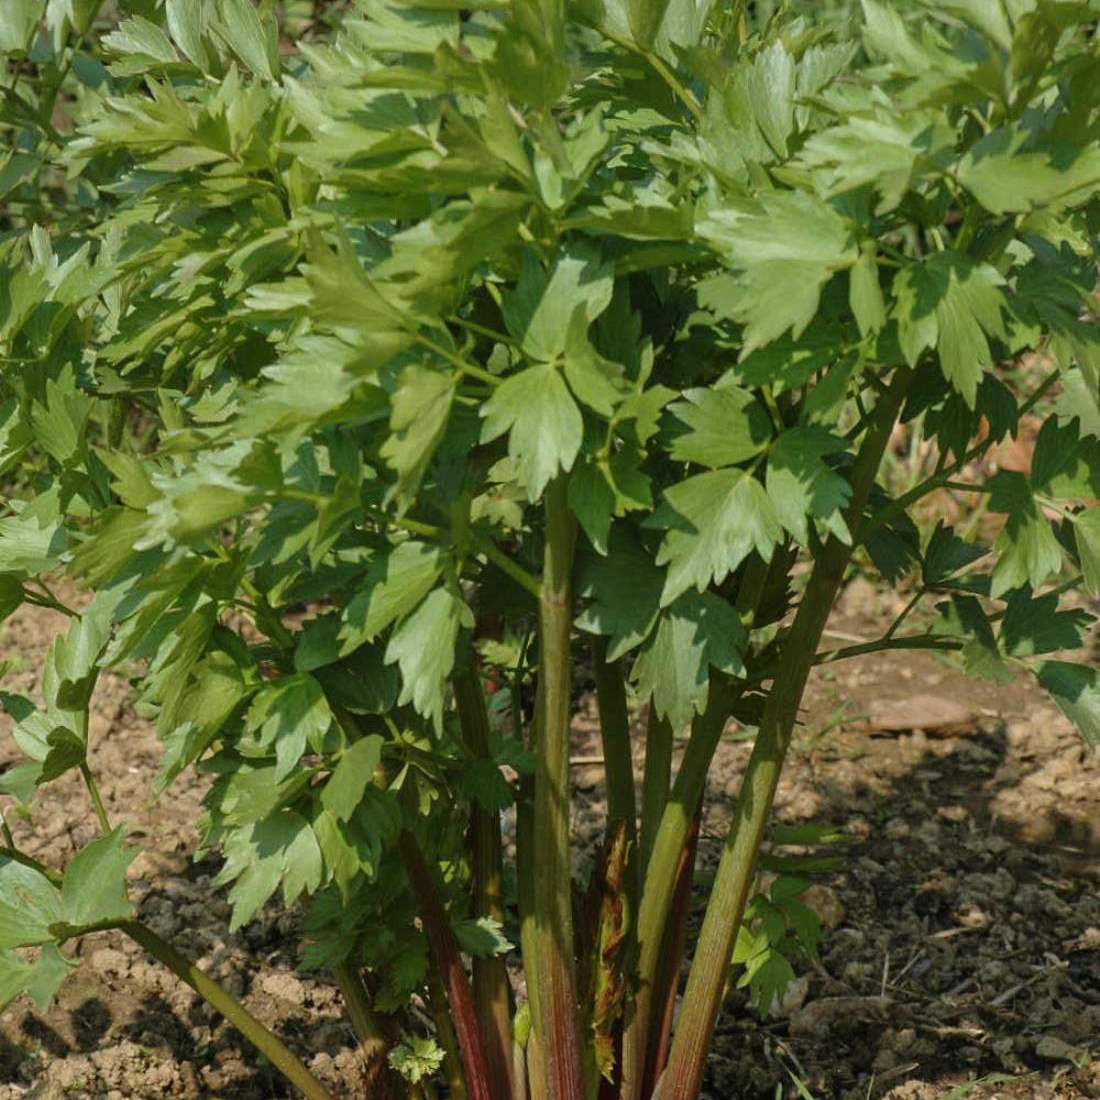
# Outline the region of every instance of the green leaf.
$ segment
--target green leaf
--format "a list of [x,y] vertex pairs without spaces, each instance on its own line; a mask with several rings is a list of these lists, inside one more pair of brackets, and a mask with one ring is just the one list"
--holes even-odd
[[[79,959],[71,959],[61,954],[57,947],[51,944],[42,948],[27,977],[25,989],[39,1011],[44,1013],[49,1010],[61,985],[69,975],[79,964]],[[3,995],[0,989],[0,1010],[3,1006]]]
[[771,420],[765,408],[752,392],[730,384],[720,386],[686,390],[682,396],[686,399],[669,405],[669,411],[688,427],[688,431],[671,439],[670,453],[675,460],[691,462],[714,469],[742,462],[764,451],[772,435]]
[[211,59],[204,37],[207,28],[206,5],[200,0],[166,0],[165,15],[169,32],[176,45],[189,60],[205,73],[210,73]]
[[248,0],[218,0],[219,19],[213,23],[213,29],[244,65],[248,67],[253,73],[270,81],[276,81],[279,70],[278,46],[276,36],[276,24],[272,18],[262,21],[254,5]]
[[748,638],[735,609],[714,593],[690,593],[681,596],[661,613],[653,638],[640,652],[631,673],[643,698],[651,698],[659,716],[668,718],[675,729],[681,729],[690,722],[694,713],[705,710],[709,692],[709,670],[711,666],[730,675],[741,675],[744,671],[742,656]]
[[897,320],[901,347],[910,365],[915,365],[924,350],[934,347],[938,352],[943,373],[963,397],[970,408],[974,408],[979,384],[985,371],[993,362],[986,334],[1008,339],[1003,314],[1006,305],[1002,289],[1004,278],[989,264],[978,264],[956,253],[938,252],[925,260],[910,263],[899,272],[893,285],[896,299],[894,315]]
[[1100,595],[1100,508],[1094,507],[1073,515],[1073,529],[1086,589],[1093,595]]
[[933,531],[924,553],[922,571],[926,585],[936,585],[983,556],[988,552],[988,548],[979,543],[967,542],[956,535],[953,528],[947,527],[941,519]]
[[547,484],[559,471],[572,469],[583,440],[583,422],[581,414],[557,367],[550,362],[530,367],[506,379],[481,408],[481,415],[485,417],[481,435],[482,442],[489,442],[508,431],[508,454],[519,461],[528,499],[534,501],[540,498]]
[[62,524],[59,489],[56,485],[37,494],[31,502],[25,504],[8,501],[15,514],[0,520],[0,571],[25,576],[32,576],[49,573],[56,567],[68,541]]
[[31,965],[13,951],[0,949],[0,1012],[4,1011],[11,1002],[25,991],[31,973]]
[[4,856],[0,856],[0,949],[28,946],[50,943],[54,938],[49,929],[61,916],[61,902],[58,890],[39,872]]
[[601,467],[594,462],[587,461],[579,464],[570,477],[568,489],[568,503],[594,548],[600,553],[606,555],[608,551],[608,540],[615,503],[614,493]]
[[833,272],[851,266],[858,256],[845,221],[828,205],[808,192],[772,192],[764,194],[754,206],[729,206],[710,210],[697,227],[698,232],[738,274],[729,308],[733,317],[745,326],[741,359],[791,330],[796,338],[804,331],[817,312],[822,288]]
[[[315,890],[320,884],[322,872],[321,860],[316,858],[308,837],[303,841],[300,835],[311,827],[299,814],[288,811],[277,811],[271,815],[230,832],[223,845],[227,861],[212,883],[216,887],[234,883],[228,895],[232,908],[230,931],[234,932],[250,920],[284,882],[284,889],[289,896],[296,896],[302,889]],[[305,864],[291,863],[306,856]],[[318,853],[321,848],[318,837],[314,837]]]
[[6,0],[0,7],[0,53],[25,53],[33,40],[37,25],[43,14],[45,6],[44,0]]
[[416,495],[426,469],[445,431],[455,392],[454,377],[449,373],[414,365],[403,370],[391,400],[390,434],[381,448],[381,456],[397,474],[397,482],[389,491],[389,499],[395,498],[406,508]]
[[1057,595],[1033,597],[1027,591],[1016,591],[1008,598],[1000,634],[1001,643],[1006,653],[1019,657],[1029,657],[1058,650],[1079,648],[1091,619],[1085,612],[1079,610],[1059,611]]
[[880,197],[874,212],[879,217],[895,210],[926,169],[934,170],[944,166],[954,153],[955,132],[939,111],[889,109],[880,102],[854,105],[847,112],[843,122],[810,135],[796,159],[811,172],[819,192],[829,196],[842,195],[872,186]]
[[1035,140],[1029,128],[1012,129],[1001,127],[986,135],[963,156],[957,168],[957,178],[990,213],[998,216],[1028,212],[1038,207],[1079,205],[1100,190],[1100,147],[1094,142],[1063,141],[1056,143]]
[[365,790],[374,782],[374,774],[380,762],[384,739],[377,735],[370,735],[355,742],[341,755],[340,760],[322,791],[321,798],[322,805],[340,821],[346,821],[350,819],[362,800]]
[[66,867],[62,884],[60,921],[74,930],[102,922],[133,919],[133,908],[126,895],[126,870],[137,854],[137,848],[123,848],[124,830],[120,826],[111,833],[93,842],[81,850]]
[[652,525],[668,528],[657,556],[657,565],[669,564],[669,568],[661,599],[662,606],[666,606],[692,586],[702,591],[710,582],[720,583],[754,550],[767,562],[782,533],[774,508],[762,485],[753,477],[738,468],[697,475],[666,490],[664,501],[651,521]]
[[544,362],[553,361],[565,353],[571,333],[585,334],[589,325],[610,305],[613,289],[612,268],[602,261],[598,250],[589,244],[572,244],[562,249],[549,275],[544,273],[533,253],[529,251],[524,254],[522,270],[515,291],[504,300],[503,313],[508,330],[521,344],[523,351],[533,359]]
[[326,733],[332,721],[332,714],[320,683],[311,674],[301,672],[282,678],[262,688],[255,696],[246,720],[246,728],[254,733],[261,745],[274,748],[277,761],[274,777],[278,783],[292,772],[308,745],[315,751],[321,751]]
[[749,986],[757,1010],[762,1016],[767,1014],[774,1000],[782,995],[789,985],[795,978],[795,973],[789,961],[782,952],[774,948],[770,948],[752,957],[747,963],[745,972],[738,981],[738,987]]
[[404,1079],[414,1084],[433,1077],[443,1064],[446,1056],[443,1050],[431,1036],[424,1037],[403,1034],[401,1042],[397,1043],[387,1054],[388,1065]]
[[443,558],[439,548],[411,540],[399,544],[385,555],[374,560],[363,583],[342,614],[344,625],[340,633],[343,644],[341,655],[346,655],[377,636],[385,628],[411,611],[434,586],[443,569]]
[[461,950],[476,958],[496,957],[506,954],[515,947],[503,934],[503,927],[499,921],[486,917],[459,919],[452,922],[452,927]]
[[1074,724],[1087,744],[1095,749],[1100,748],[1100,671],[1088,666],[1059,661],[1046,661],[1039,666],[1037,674],[1040,685],[1049,693],[1059,707]]
[[177,64],[179,59],[167,35],[154,23],[138,15],[123,21],[109,34],[102,39],[102,45],[112,52],[128,58],[136,55],[166,64]]
[[608,637],[608,661],[615,661],[644,640],[649,634],[660,610],[660,598],[664,583],[664,573],[654,565],[652,558],[627,530],[612,529],[605,557],[589,554],[581,557],[578,569],[577,594],[589,601],[576,620],[579,629]]
[[0,574],[0,622],[6,619],[23,604],[25,597],[25,592],[21,583],[12,576]]
[[767,493],[779,522],[803,545],[809,544],[808,522],[812,520],[817,527],[834,535],[848,545],[852,540],[843,512],[851,496],[851,485],[822,460],[847,451],[847,441],[820,428],[796,427],[784,431],[769,451],[766,478]]
[[879,332],[886,324],[886,310],[873,250],[865,247],[850,272],[850,285],[849,302],[861,335],[866,336]]
[[1075,419],[1061,425],[1056,416],[1051,415],[1044,422],[1035,441],[1029,477],[1033,490],[1043,493],[1050,493],[1054,481],[1077,466],[1079,455],[1079,422]]
[[386,649],[385,662],[398,664],[404,681],[398,703],[412,703],[417,712],[431,719],[438,730],[442,722],[443,690],[455,661],[455,645],[460,627],[473,625],[472,617],[468,607],[447,588],[436,588],[393,634]]
[[633,39],[643,49],[652,46],[669,5],[669,0],[626,0],[627,13]]
[[993,571],[991,595],[996,597],[1027,583],[1034,590],[1039,588],[1045,580],[1060,569],[1062,562],[1062,551],[1049,523],[1041,514],[1025,477],[1016,472],[1000,471],[987,483],[990,490],[989,506],[991,511],[1006,514],[1005,524],[994,545],[997,561]]
[[477,758],[465,762],[457,789],[466,798],[475,802],[486,810],[497,811],[505,810],[515,803],[515,793],[511,785],[503,775],[496,760]]

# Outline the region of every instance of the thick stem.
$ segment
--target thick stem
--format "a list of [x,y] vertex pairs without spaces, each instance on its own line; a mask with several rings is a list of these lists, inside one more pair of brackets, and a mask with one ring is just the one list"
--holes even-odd
[[332,1096],[295,1055],[242,1005],[168,943],[138,921],[125,921],[116,925],[186,983],[254,1045],[307,1100],[335,1100]]
[[[500,1099],[511,1095],[512,1028],[511,1023],[511,993],[505,961],[502,957],[474,958],[472,972],[474,1001],[484,1037],[493,1094]],[[502,850],[499,811],[487,809],[475,802],[471,810],[471,858],[475,914],[501,922],[503,918],[502,885]],[[453,681],[460,726],[467,750],[476,758],[490,759],[489,725],[483,688],[474,666],[471,662],[456,673]]]
[[657,1030],[650,1043],[645,1075],[645,1096],[651,1093],[666,1065],[670,1046],[674,1013],[681,966],[687,935],[687,924],[691,906],[692,885],[702,813],[702,800],[700,799],[677,869],[672,902],[665,930],[664,944],[654,983],[654,1005],[656,1012]]
[[415,836],[407,830],[402,830],[398,841],[400,853],[415,894],[421,920],[428,942],[432,965],[444,988],[466,1077],[466,1084],[470,1100],[505,1100],[495,1097],[490,1088],[488,1067],[470,986],[449,921],[430,871]]
[[[704,1066],[727,978],[734,940],[742,921],[758,853],[806,682],[814,663],[817,647],[853,549],[833,537],[828,540],[818,558],[783,649],[782,674],[772,686],[742,784],[690,972],[681,1013],[662,1090],[662,1100],[697,1100]],[[857,529],[912,373],[899,369],[876,409],[852,471],[852,496],[847,513],[849,529]]]
[[435,968],[431,966],[429,970],[428,983],[429,1008],[436,1027],[437,1040],[444,1053],[443,1066],[443,1075],[446,1080],[449,1100],[468,1100],[468,1092],[466,1086],[462,1062],[454,1027],[448,1008],[447,995],[439,975]]
[[593,639],[593,667],[596,686],[606,778],[608,832],[618,821],[626,824],[628,842],[632,850],[636,842],[636,813],[634,779],[625,684],[625,671],[619,662],[606,662],[607,642],[602,636]]
[[641,820],[641,849],[640,860],[641,874],[645,875],[657,832],[669,797],[673,746],[673,730],[669,720],[658,716],[654,705],[651,701],[647,715],[645,771],[643,781]]
[[377,1096],[379,1100],[397,1100],[396,1081],[386,1062],[386,1057],[389,1046],[381,1024],[372,1006],[370,997],[357,968],[346,962],[334,967],[333,973],[343,998],[348,1017],[359,1040],[365,1063],[365,1079],[370,1095]]
[[534,914],[539,1008],[537,1034],[548,1072],[548,1100],[583,1100],[585,1093],[578,1024],[574,951],[570,849],[569,747],[571,716],[571,688],[572,570],[577,526],[567,504],[567,480],[559,475],[546,490],[546,539],[539,611],[538,741],[536,747],[534,824],[539,852],[534,867]]
[[736,698],[736,690],[712,675],[706,710],[696,717],[672,792],[663,812],[644,877],[637,926],[638,951],[637,982],[632,1008],[628,1009],[623,1044],[622,1100],[640,1100],[647,1057],[654,990],[678,868],[704,787],[707,771]]

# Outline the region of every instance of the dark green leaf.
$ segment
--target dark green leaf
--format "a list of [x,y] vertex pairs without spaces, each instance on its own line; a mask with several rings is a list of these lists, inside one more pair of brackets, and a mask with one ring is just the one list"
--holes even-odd
[[1040,665],[1037,673],[1039,682],[1050,694],[1059,707],[1074,724],[1086,742],[1095,749],[1100,747],[1100,671],[1086,666],[1059,661],[1046,661]]

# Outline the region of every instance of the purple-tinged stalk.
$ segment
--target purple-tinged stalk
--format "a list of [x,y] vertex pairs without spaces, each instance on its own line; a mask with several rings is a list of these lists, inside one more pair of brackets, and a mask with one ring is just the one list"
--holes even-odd
[[495,1095],[490,1087],[489,1071],[471,988],[447,914],[441,901],[433,878],[415,836],[406,829],[399,836],[399,849],[414,892],[420,917],[428,942],[432,966],[442,984],[455,1032],[466,1080],[467,1092],[470,1100],[507,1100]]
[[[661,1092],[661,1100],[697,1100],[704,1066],[728,975],[734,941],[743,917],[770,811],[797,714],[820,639],[854,548],[832,536],[819,554],[782,652],[782,671],[770,691],[735,807],[734,815],[708,905],[685,992],[683,1006]],[[849,530],[857,531],[911,376],[909,369],[898,369],[876,408],[851,473],[852,496],[846,514]]]
[[[503,1098],[512,1095],[511,1076],[512,1048],[511,993],[505,961],[500,957],[474,958],[472,966],[473,996],[484,1039],[493,1094]],[[502,880],[502,851],[499,813],[476,803],[472,804],[470,828],[471,861],[475,915],[499,921],[503,921]],[[488,759],[490,755],[488,718],[483,687],[473,664],[469,663],[455,674],[453,682],[460,727],[467,749],[477,758]]]

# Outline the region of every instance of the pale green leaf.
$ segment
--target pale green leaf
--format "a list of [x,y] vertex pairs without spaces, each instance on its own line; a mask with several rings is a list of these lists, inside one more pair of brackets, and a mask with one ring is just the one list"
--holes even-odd
[[0,949],[51,943],[54,938],[48,928],[60,919],[61,905],[59,892],[42,874],[5,856],[0,856]]
[[690,430],[671,439],[670,453],[675,460],[694,463],[714,469],[740,463],[762,452],[772,436],[772,423],[765,407],[752,392],[730,384],[720,386],[686,390],[683,394],[684,400],[671,404],[668,409]]
[[322,790],[321,797],[322,805],[340,821],[346,821],[352,816],[362,800],[365,791],[374,781],[375,772],[381,760],[383,737],[372,735],[354,742],[342,755],[336,767]]
[[773,548],[783,535],[773,506],[764,488],[756,479],[739,469],[727,469],[694,476],[665,491],[665,500],[652,523],[668,528],[656,559],[658,565],[668,564],[669,568],[661,599],[662,605],[667,605],[692,586],[702,591],[710,582],[721,583],[754,549],[764,560],[770,560]]
[[676,730],[681,729],[706,707],[709,691],[709,671],[711,666],[730,675],[741,675],[744,670],[742,656],[747,636],[735,609],[715,594],[690,592],[679,597],[661,612],[653,639],[640,651],[631,673],[643,698],[651,698],[659,716],[667,718]]
[[413,614],[406,619],[390,638],[385,655],[386,662],[399,664],[403,682],[399,703],[412,703],[415,709],[439,727],[442,721],[443,691],[455,661],[455,646],[460,626],[472,626],[472,616],[466,605],[447,588],[438,588],[429,594]]
[[124,829],[118,826],[113,832],[94,841],[79,852],[66,867],[62,884],[60,921],[74,929],[106,921],[132,919],[133,908],[126,895],[126,870],[137,854],[137,848],[124,848]]
[[548,482],[561,471],[571,470],[583,440],[583,417],[557,367],[551,363],[543,363],[528,368],[507,378],[480,409],[484,420],[481,436],[483,442],[491,441],[508,431],[508,454],[519,461],[529,500],[537,500],[542,494]]
[[800,544],[809,545],[809,522],[847,543],[852,540],[843,513],[851,495],[851,488],[847,481],[823,460],[847,450],[846,441],[820,428],[796,427],[783,432],[769,451],[766,478],[767,493],[779,521]]
[[279,66],[276,22],[270,18],[262,21],[255,6],[248,0],[218,0],[219,19],[213,23],[213,29],[244,65],[257,75],[271,81],[277,80]]
[[372,640],[386,627],[412,610],[433,587],[443,568],[443,558],[439,549],[426,543],[411,540],[400,544],[371,563],[367,576],[342,614],[344,625],[340,633],[343,644],[342,654],[349,653],[364,643]]
[[1062,550],[1048,520],[1041,514],[1026,478],[1015,472],[1001,471],[990,480],[990,510],[1006,514],[1004,526],[994,545],[997,560],[993,570],[991,594],[996,597],[1028,583],[1034,591],[1061,568]]
[[397,475],[397,480],[389,494],[406,505],[414,498],[421,480],[446,427],[455,391],[454,379],[450,373],[414,365],[405,369],[399,377],[398,386],[391,399],[390,434],[381,448],[381,455]]

